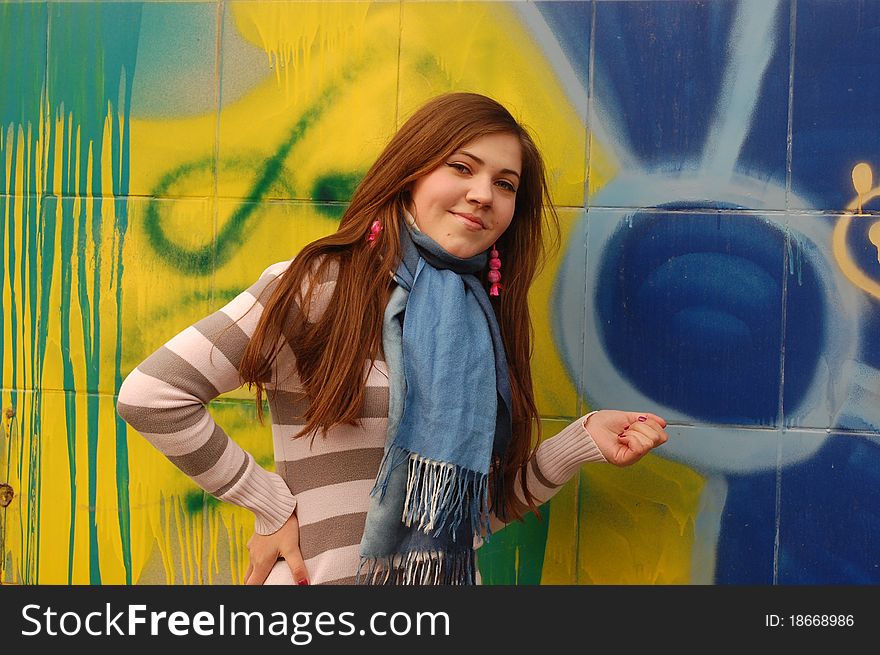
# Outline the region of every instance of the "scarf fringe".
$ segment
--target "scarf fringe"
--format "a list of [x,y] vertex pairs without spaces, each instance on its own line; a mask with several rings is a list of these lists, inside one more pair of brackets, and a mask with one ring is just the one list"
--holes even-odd
[[457,530],[465,516],[471,519],[474,535],[480,536],[480,518],[484,519],[488,528],[488,476],[447,462],[442,462],[411,454],[409,460],[409,467],[402,521],[409,527],[416,523],[419,530],[427,534],[439,534],[447,524],[454,542]]
[[357,571],[356,584],[373,586],[384,585],[476,585],[475,568],[475,557],[473,549],[469,548],[458,552],[426,551],[419,551],[376,558],[362,557]]
[[447,526],[454,542],[457,531],[463,520],[470,520],[473,535],[482,538],[490,535],[488,496],[488,475],[449,463],[428,459],[393,445],[384,456],[371,495],[380,494],[380,499],[384,497],[391,471],[405,462],[409,463],[405,498],[401,520],[409,528],[415,523],[417,528],[426,534],[436,536]]

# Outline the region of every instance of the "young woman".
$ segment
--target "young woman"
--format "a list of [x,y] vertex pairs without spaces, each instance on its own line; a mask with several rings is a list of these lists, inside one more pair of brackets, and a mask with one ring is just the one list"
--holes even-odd
[[[254,285],[220,310],[178,334],[131,372],[119,391],[119,414],[208,493],[252,510],[256,519],[245,583],[474,584],[478,579],[474,548],[483,538],[545,501],[586,462],[604,461],[627,466],[667,439],[664,420],[655,414],[607,410],[587,414],[535,448],[540,423],[530,372],[532,333],[527,294],[544,254],[543,219],[557,227],[540,154],[526,130],[497,102],[479,94],[453,93],[434,98],[413,114],[395,135],[361,182],[335,233],[307,245],[294,260],[271,265]],[[213,398],[244,383],[255,389],[259,414],[266,393],[271,411],[277,474],[264,470],[216,425],[204,406]]]

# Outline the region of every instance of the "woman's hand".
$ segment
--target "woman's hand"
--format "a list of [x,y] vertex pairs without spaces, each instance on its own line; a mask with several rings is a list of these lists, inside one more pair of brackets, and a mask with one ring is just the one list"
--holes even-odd
[[625,466],[635,463],[652,449],[668,441],[668,436],[664,429],[667,425],[664,419],[654,414],[612,410],[601,410],[589,416],[585,424],[586,429],[607,461],[618,466]]
[[262,585],[265,581],[276,562],[281,558],[285,560],[291,571],[294,581],[299,585],[309,585],[308,576],[299,546],[299,525],[295,510],[282,527],[277,531],[268,535],[254,534],[248,542],[246,546],[249,552],[249,564],[244,577],[244,585]]

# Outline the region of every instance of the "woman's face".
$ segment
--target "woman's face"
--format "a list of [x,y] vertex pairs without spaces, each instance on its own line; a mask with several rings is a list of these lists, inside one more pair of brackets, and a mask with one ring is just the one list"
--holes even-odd
[[451,254],[460,258],[469,258],[490,248],[512,222],[522,168],[522,153],[519,140],[514,134],[500,133],[481,137],[460,147],[434,170],[415,181],[411,192],[412,204],[410,208],[419,229]]

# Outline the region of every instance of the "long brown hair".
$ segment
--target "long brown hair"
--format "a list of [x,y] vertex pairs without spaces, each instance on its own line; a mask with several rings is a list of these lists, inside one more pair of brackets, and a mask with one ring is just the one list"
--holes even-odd
[[[376,160],[356,190],[336,232],[305,246],[281,277],[267,301],[255,331],[243,355],[240,370],[243,382],[256,389],[257,411],[262,420],[262,396],[274,362],[285,340],[294,352],[300,378],[310,401],[301,435],[314,434],[340,424],[356,424],[365,399],[365,361],[374,361],[380,351],[383,313],[391,290],[392,276],[400,260],[400,221],[413,182],[438,167],[457,149],[485,135],[501,133],[515,134],[522,146],[522,168],[512,223],[496,243],[503,259],[504,290],[499,298],[492,298],[507,356],[512,394],[513,434],[501,472],[506,493],[500,505],[508,518],[520,518],[525,508],[514,496],[514,478],[521,471],[521,494],[533,511],[536,506],[526,484],[526,465],[540,431],[540,418],[534,397],[530,366],[534,335],[528,305],[528,290],[545,256],[543,220],[546,215],[553,236],[558,239],[558,219],[550,199],[543,160],[529,133],[496,100],[474,93],[451,93],[432,98],[404,123]],[[315,281],[326,278],[330,266],[338,267],[335,290],[324,312],[315,319],[309,310]],[[366,241],[372,224],[378,218],[384,229],[372,247]]]

